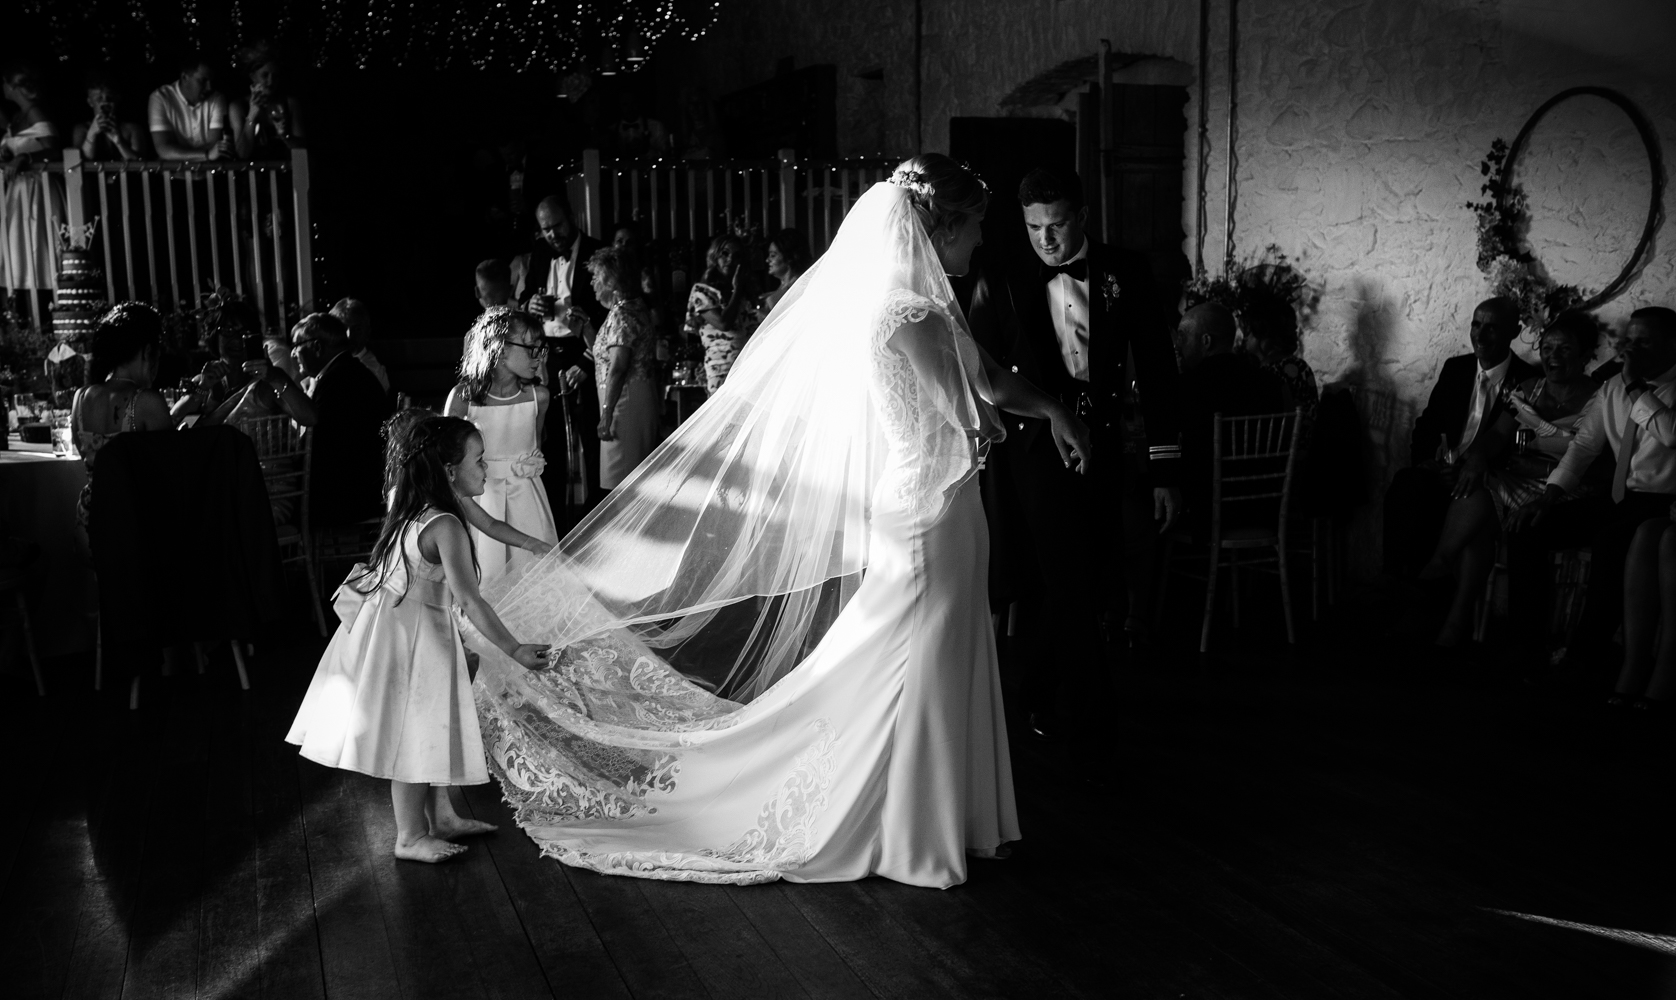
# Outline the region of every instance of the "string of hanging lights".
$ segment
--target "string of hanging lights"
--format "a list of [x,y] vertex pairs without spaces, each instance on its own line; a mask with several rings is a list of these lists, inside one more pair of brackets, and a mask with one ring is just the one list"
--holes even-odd
[[322,67],[445,69],[467,67],[518,71],[585,72],[606,76],[636,72],[648,63],[657,45],[666,40],[698,40],[714,25],[722,0],[236,0],[222,5],[190,0],[20,0],[24,24],[53,58],[68,59],[96,53],[104,62],[153,61],[172,47],[230,53],[239,46],[261,37]]

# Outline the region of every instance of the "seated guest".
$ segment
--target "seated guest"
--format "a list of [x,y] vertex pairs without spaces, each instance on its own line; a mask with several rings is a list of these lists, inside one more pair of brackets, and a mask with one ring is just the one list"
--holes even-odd
[[[1641,524],[1650,519],[1665,519],[1676,496],[1676,348],[1676,311],[1656,306],[1635,311],[1618,346],[1622,371],[1602,384],[1576,424],[1576,434],[1548,480],[1542,494],[1519,509],[1509,524],[1516,530],[1529,526],[1547,531],[1556,545],[1585,537],[1591,545],[1591,570],[1582,621],[1578,624],[1568,659],[1581,666],[1603,657],[1624,611],[1625,556]],[[1566,495],[1577,490],[1595,459],[1609,452],[1614,457],[1607,504],[1560,503]],[[1634,672],[1642,665],[1626,663]]]
[[304,134],[298,100],[282,87],[278,64],[267,42],[259,42],[239,52],[239,60],[249,80],[248,97],[230,101],[227,107],[228,130],[239,158],[247,160],[290,160],[290,150],[304,145]]
[[480,309],[485,310],[499,306],[509,305],[512,299],[512,284],[510,268],[506,261],[496,258],[491,258],[478,263],[475,272],[475,293]]
[[[131,431],[172,430],[175,425],[163,396],[152,388],[162,354],[163,323],[155,309],[139,302],[123,302],[105,313],[98,322],[91,340],[91,358],[87,372],[87,385],[74,395],[71,411],[71,436],[90,475],[100,448],[117,435]],[[78,503],[78,521],[85,527],[90,504],[90,488],[84,487]]]
[[214,72],[200,54],[190,53],[177,63],[178,79],[155,90],[148,99],[148,119],[152,142],[159,159],[174,161],[218,160],[233,154],[226,127],[226,103],[224,97],[214,91]]
[[1309,365],[1298,356],[1299,335],[1296,311],[1290,303],[1278,300],[1264,300],[1243,309],[1240,318],[1245,330],[1244,347],[1264,370],[1271,372],[1280,380],[1285,391],[1285,405],[1287,409],[1302,408],[1305,421],[1312,420],[1320,398],[1316,377]]
[[797,229],[786,228],[775,233],[768,246],[766,260],[768,274],[778,282],[776,287],[762,296],[759,311],[760,318],[766,318],[791,286],[811,265],[811,255],[807,241]]
[[331,314],[343,323],[348,332],[350,353],[373,375],[386,393],[390,390],[390,380],[386,371],[368,346],[372,335],[372,322],[369,309],[359,299],[345,298],[340,300],[331,308]]
[[316,418],[314,403],[287,371],[270,363],[265,357],[258,313],[249,303],[235,300],[221,305],[214,322],[212,340],[219,354],[193,380],[199,390],[182,397],[171,413],[177,419],[189,413],[203,414],[195,426],[212,426],[223,423],[238,424],[248,419],[285,414],[302,427],[314,426]]
[[[1494,565],[1496,539],[1501,534],[1501,523],[1513,511],[1542,493],[1547,479],[1572,442],[1583,409],[1598,387],[1584,371],[1598,344],[1598,327],[1590,315],[1576,311],[1561,314],[1544,332],[1539,344],[1542,373],[1501,394],[1507,405],[1498,408],[1495,420],[1479,432],[1462,459],[1437,548],[1419,576],[1423,580],[1441,580],[1453,575],[1456,583],[1453,600],[1435,644],[1453,648],[1470,637],[1473,611]],[[1518,427],[1528,430],[1533,439],[1531,446],[1515,452],[1512,447]]]
[[379,515],[382,508],[382,422],[394,410],[375,376],[351,354],[347,328],[331,313],[311,313],[292,328],[293,350],[303,373],[314,380],[311,395],[317,420],[309,433],[313,436],[311,513],[314,527],[333,527],[353,524]]
[[1188,508],[1201,516],[1208,516],[1212,469],[1213,425],[1216,414],[1232,417],[1285,412],[1284,387],[1273,374],[1258,367],[1250,358],[1234,352],[1236,325],[1232,312],[1220,304],[1208,301],[1188,310],[1177,326],[1176,345],[1182,373],[1179,384],[1182,449]]
[[1494,409],[1502,384],[1517,385],[1537,376],[1537,369],[1513,355],[1509,347],[1519,331],[1519,307],[1510,299],[1499,297],[1481,302],[1474,310],[1469,329],[1472,352],[1447,359],[1425,407],[1413,427],[1410,467],[1397,472],[1388,488],[1384,506],[1384,556],[1387,573],[1412,580],[1435,548],[1455,483],[1458,459],[1470,448],[1481,427],[1495,418]]
[[92,121],[75,125],[71,140],[81,151],[84,160],[99,161],[135,160],[149,158],[150,146],[146,132],[138,123],[121,120],[118,115],[118,92],[103,74],[90,74],[86,84],[86,100],[93,113]]

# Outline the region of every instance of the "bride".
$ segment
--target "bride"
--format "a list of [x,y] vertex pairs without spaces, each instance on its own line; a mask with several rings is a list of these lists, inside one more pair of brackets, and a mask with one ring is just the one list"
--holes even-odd
[[994,363],[973,342],[946,277],[967,271],[989,194],[979,178],[947,157],[930,153],[907,161],[858,200],[825,256],[795,283],[740,356],[725,386],[541,562],[484,589],[512,633],[554,646],[549,669],[530,673],[484,642],[475,695],[491,765],[519,823],[548,856],[602,873],[719,883],[851,881],[875,874],[918,886],[947,887],[965,881],[968,856],[995,856],[1019,835],[986,585],[988,537],[976,476],[988,448],[1004,436],[996,408],[1049,420],[1065,461],[1089,467],[1088,432],[1065,407]]

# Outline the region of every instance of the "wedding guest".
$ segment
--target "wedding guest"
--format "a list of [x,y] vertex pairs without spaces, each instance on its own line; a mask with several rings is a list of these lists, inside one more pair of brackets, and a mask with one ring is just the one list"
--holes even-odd
[[386,393],[390,390],[390,380],[387,372],[369,346],[372,335],[372,321],[369,307],[359,300],[351,298],[343,298],[333,305],[331,312],[348,330],[350,352],[376,379]]
[[1213,463],[1213,436],[1215,416],[1233,417],[1286,412],[1285,386],[1275,374],[1259,366],[1249,357],[1235,352],[1236,323],[1232,312],[1218,303],[1206,302],[1189,309],[1179,322],[1175,341],[1181,368],[1180,388],[1181,442],[1183,461],[1183,485],[1188,507],[1199,517],[1208,517]]
[[332,313],[316,312],[305,316],[292,330],[293,351],[304,375],[314,379],[311,394],[317,421],[309,433],[313,436],[311,514],[314,527],[346,526],[377,516],[383,507],[380,428],[392,409],[385,391],[371,372],[352,355],[347,327]]
[[437,864],[467,849],[454,840],[495,831],[494,824],[460,816],[452,786],[490,782],[471,689],[471,671],[454,612],[456,606],[490,642],[530,671],[546,667],[545,647],[518,643],[480,594],[478,572],[463,505],[484,491],[483,442],[475,427],[459,418],[431,416],[406,423],[406,433],[391,433],[387,462],[381,450],[374,471],[392,467],[391,504],[364,574],[346,583],[364,601],[337,631],[323,655],[286,738],[310,760],[390,780],[396,830],[393,853],[400,859]]
[[1471,446],[1481,427],[1499,416],[1496,400],[1503,383],[1514,386],[1538,375],[1537,369],[1511,353],[1510,347],[1520,328],[1519,308],[1511,299],[1496,297],[1480,303],[1473,312],[1468,332],[1473,351],[1447,359],[1424,409],[1413,425],[1410,466],[1397,472],[1387,489],[1384,506],[1384,555],[1386,572],[1409,580],[1415,577],[1436,547],[1458,471],[1457,462]]
[[[1576,433],[1548,480],[1541,495],[1517,510],[1510,522],[1511,528],[1544,527],[1559,536],[1587,533],[1591,542],[1591,570],[1583,614],[1567,656],[1578,667],[1603,659],[1624,612],[1625,555],[1643,521],[1665,517],[1676,494],[1676,347],[1676,311],[1662,307],[1636,309],[1618,345],[1622,371],[1601,385],[1576,424]],[[1577,490],[1595,459],[1608,453],[1614,457],[1607,506],[1561,503],[1564,496]]]
[[812,261],[807,241],[799,230],[786,228],[775,233],[768,246],[766,258],[768,274],[778,282],[775,288],[762,295],[760,310],[761,318],[766,318],[791,286],[808,268]]
[[1271,372],[1281,381],[1285,394],[1285,409],[1302,408],[1306,422],[1313,420],[1320,397],[1316,376],[1311,368],[1298,354],[1300,340],[1296,312],[1291,303],[1277,300],[1264,300],[1244,308],[1240,315],[1245,335],[1243,343],[1246,351],[1256,359],[1262,369]]
[[222,305],[215,319],[212,336],[218,355],[193,381],[201,390],[182,397],[171,413],[176,419],[193,412],[204,414],[195,426],[212,426],[222,423],[238,424],[250,419],[284,414],[303,427],[312,427],[316,421],[315,403],[287,371],[270,363],[264,355],[259,314],[250,303],[235,300]]
[[[1545,482],[1573,440],[1582,411],[1598,387],[1584,371],[1598,344],[1598,327],[1588,313],[1570,312],[1559,315],[1543,334],[1539,343],[1541,375],[1525,380],[1502,394],[1506,402],[1493,422],[1482,429],[1463,456],[1436,550],[1419,575],[1421,580],[1455,579],[1454,597],[1435,643],[1441,647],[1455,647],[1471,638],[1473,613],[1494,565],[1496,542],[1510,513],[1543,493]],[[1514,450],[1515,431],[1521,427],[1534,436],[1528,448]],[[1598,486],[1585,485],[1570,497],[1600,492]],[[1540,565],[1532,567],[1532,577],[1549,578]],[[1532,587],[1527,581],[1519,581],[1520,588]]]
[[[100,449],[118,434],[134,431],[171,430],[175,425],[163,396],[152,387],[162,355],[163,323],[154,308],[139,302],[122,302],[100,317],[91,339],[91,358],[87,372],[87,385],[75,393],[71,409],[71,435],[90,477]],[[78,503],[78,521],[85,527],[91,504],[91,484],[83,488]]]
[[[559,540],[549,499],[538,477],[545,467],[541,432],[552,395],[539,381],[546,353],[539,322],[531,315],[502,306],[486,310],[473,325],[467,336],[459,374],[463,380],[448,393],[443,414],[468,419],[481,433],[488,472],[480,505],[488,515],[531,537],[550,543]],[[472,528],[472,537],[482,578],[492,580],[513,567],[524,546],[497,542],[484,533]]]
[[619,223],[613,228],[612,246],[627,253],[640,263],[637,280],[648,305],[652,309],[654,328],[663,330],[662,289],[664,284],[657,273],[656,257],[644,236],[643,227],[633,220]]
[[1626,555],[1624,582],[1624,659],[1608,705],[1612,707],[1631,707],[1643,712],[1663,714],[1676,698],[1676,505],[1672,506],[1669,517],[1646,520],[1638,529]]
[[710,103],[703,95],[694,91],[689,91],[685,100],[680,121],[681,155],[683,159],[694,160],[718,159],[725,156],[723,139],[714,119]]
[[226,99],[214,90],[214,71],[199,53],[189,53],[177,63],[178,78],[152,92],[148,99],[148,120],[152,143],[160,160],[193,161],[216,160],[230,156],[234,153],[227,128]]
[[97,73],[88,75],[85,92],[87,103],[94,113],[91,122],[76,124],[72,134],[72,142],[81,152],[84,160],[93,161],[139,160],[149,158],[150,146],[146,130],[137,123],[119,118],[119,93],[104,74]]
[[512,298],[512,283],[510,267],[504,259],[492,258],[483,261],[478,264],[475,271],[475,296],[480,308],[485,310],[499,306],[508,306]]
[[745,244],[738,236],[725,233],[714,238],[706,256],[706,269],[702,280],[692,284],[688,299],[687,328],[697,330],[704,351],[707,388],[712,394],[720,389],[748,335],[744,321],[744,307],[752,298],[753,285],[744,266]]
[[61,146],[60,134],[41,103],[41,82],[35,70],[26,65],[13,65],[0,69],[0,95],[19,109],[0,137],[0,172],[6,184],[0,207],[0,286],[13,293],[42,294],[55,287],[55,233],[41,220],[43,202],[48,199],[55,203],[55,213],[62,219],[64,211],[62,190],[43,170],[28,169],[54,155]]
[[611,309],[594,344],[600,413],[597,432],[600,442],[600,487],[606,491],[620,485],[656,445],[660,402],[656,382],[655,333],[650,308],[635,279],[640,267],[632,254],[614,247],[596,251],[588,263],[596,296]]
[[[1049,394],[1086,421],[1092,434],[1092,470],[1070,467],[1063,458],[1044,420],[1007,418],[1007,439],[989,453],[985,502],[995,548],[992,593],[1018,602],[1018,646],[1030,651],[1022,693],[1030,730],[1041,738],[1073,737],[1085,752],[1099,725],[1092,717],[1087,692],[1104,690],[1101,620],[1121,607],[1128,530],[1153,533],[1180,513],[1177,371],[1161,298],[1144,257],[1090,239],[1082,182],[1075,173],[1036,169],[1016,189],[1031,252],[989,256],[974,288],[969,316],[974,337],[1001,366]],[[1133,383],[1147,401],[1151,442],[1143,480],[1120,460],[1125,442],[1124,393]],[[1145,490],[1148,498],[1139,511],[1124,501],[1127,494]],[[941,186],[942,179],[930,175],[914,182]]]
[[594,332],[605,319],[606,310],[599,302],[585,273],[585,262],[605,244],[579,231],[567,199],[548,195],[536,208],[539,237],[530,251],[513,262],[514,297],[529,312],[541,319],[549,350],[548,367],[562,405],[548,407],[545,439],[556,442],[567,439],[565,422],[568,415],[576,449],[566,448],[566,456],[581,454],[584,467],[579,470],[573,460],[558,461],[558,449],[551,449],[543,477],[552,509],[559,518],[561,529],[567,529],[566,512],[577,511],[574,480],[582,484],[584,508],[599,496],[599,458],[597,394],[592,387],[594,364],[591,348]]
[[230,100],[227,106],[227,125],[238,157],[247,160],[290,160],[290,150],[305,145],[305,134],[299,101],[284,88],[279,66],[272,50],[266,42],[258,42],[239,51],[238,57],[249,83],[248,96]]
[[544,198],[537,206],[536,214],[539,237],[532,249],[513,266],[514,295],[525,309],[543,320],[545,336],[555,338],[577,335],[590,340],[592,333],[605,318],[605,308],[598,303],[584,274],[585,263],[605,243],[580,232],[567,199],[557,195]]

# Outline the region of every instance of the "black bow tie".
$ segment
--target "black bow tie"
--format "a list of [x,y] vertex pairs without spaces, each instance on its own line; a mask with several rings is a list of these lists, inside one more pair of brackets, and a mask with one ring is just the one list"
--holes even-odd
[[1075,281],[1086,281],[1088,274],[1088,262],[1085,257],[1059,266],[1055,266],[1043,264],[1041,270],[1041,277],[1044,282],[1048,282],[1058,275],[1066,275]]
[[554,252],[555,259],[568,262],[571,257],[571,248],[567,246],[566,248],[561,250],[555,249]]

